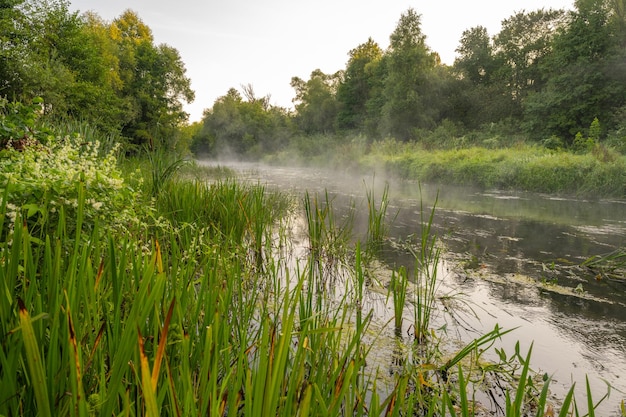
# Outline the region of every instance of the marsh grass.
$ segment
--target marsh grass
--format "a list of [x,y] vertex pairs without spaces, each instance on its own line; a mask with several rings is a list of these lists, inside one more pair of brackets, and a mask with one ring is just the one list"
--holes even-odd
[[413,252],[416,262],[416,284],[417,288],[414,295],[413,305],[414,311],[414,323],[415,340],[419,343],[425,343],[430,330],[431,317],[436,299],[436,291],[438,283],[438,272],[440,263],[441,249],[437,244],[436,236],[432,233],[432,229],[436,207],[438,201],[438,197],[436,197],[433,206],[428,217],[423,206],[423,200],[420,204],[420,223],[421,227],[419,247],[419,252]]
[[601,157],[592,153],[576,154],[565,151],[556,151],[537,146],[523,145],[502,149],[492,149],[476,146],[458,149],[426,150],[416,143],[405,144],[393,141],[384,141],[372,145],[372,151],[361,159],[361,165],[378,167],[382,164],[387,173],[397,177],[431,183],[441,182],[448,184],[474,186],[482,188],[512,189],[524,191],[590,196],[616,197],[621,198],[626,195],[624,176],[626,169],[626,156],[612,154],[611,158]]
[[147,158],[150,165],[151,180],[150,184],[152,196],[157,196],[163,187],[165,183],[172,179],[175,175],[184,165],[188,163],[188,160],[180,156],[172,155],[163,149],[160,148],[156,150],[146,150]]
[[606,254],[592,256],[581,263],[581,266],[587,268],[593,272],[597,280],[607,279],[617,281],[626,281],[626,248],[621,248]]
[[[250,416],[427,415],[454,414],[473,415],[474,410],[463,366],[502,331],[478,339],[442,365],[432,353],[424,360],[415,356],[437,348],[430,322],[436,275],[432,268],[439,255],[430,227],[435,210],[423,218],[420,248],[414,252],[423,275],[415,283],[422,292],[415,300],[415,345],[420,345],[390,387],[383,390],[379,372],[367,364],[371,349],[373,311],[365,309],[368,270],[359,242],[352,255],[350,216],[336,220],[328,193],[322,201],[307,196],[304,202],[311,250],[304,263],[287,267],[273,256],[287,233],[274,230],[292,205],[285,197],[258,186],[241,185],[233,181],[199,182],[174,178],[161,182],[159,192],[153,198],[150,185],[136,204],[151,205],[138,212],[142,215],[121,229],[108,228],[106,216],[86,219],[90,189],[77,183],[77,206],[70,221],[62,208],[54,225],[35,237],[22,216],[28,211],[17,210],[14,219],[5,215],[8,204],[4,191],[0,214],[0,296],[0,415],[139,416],[173,415]],[[333,298],[317,290],[328,282],[319,271],[338,261],[353,274],[352,291],[338,291]],[[524,384],[506,398],[513,414],[528,391]],[[451,374],[456,367],[458,374],[443,380],[441,371]],[[395,308],[406,305],[398,300]]]
[[383,189],[381,197],[377,201],[374,191],[374,186],[370,189],[366,188],[366,194],[368,210],[367,245],[368,252],[373,256],[379,251],[388,233],[390,222],[387,218],[389,202],[389,185],[387,182]]
[[321,200],[317,194],[312,196],[306,191],[303,203],[311,258],[320,275],[330,277],[338,273],[345,259],[353,237],[354,203],[351,204],[345,216],[337,219],[333,204],[333,199],[326,190]]

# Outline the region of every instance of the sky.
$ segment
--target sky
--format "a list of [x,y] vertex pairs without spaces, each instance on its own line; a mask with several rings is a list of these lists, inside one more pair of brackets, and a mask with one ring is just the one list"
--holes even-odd
[[241,86],[251,84],[257,97],[270,96],[270,104],[292,109],[295,93],[289,82],[295,76],[308,80],[315,68],[329,74],[345,69],[349,51],[364,43],[371,37],[383,49],[388,48],[390,35],[395,28],[402,13],[411,8],[421,15],[422,31],[431,50],[438,53],[445,64],[452,64],[463,31],[480,25],[487,28],[489,35],[496,35],[500,30],[501,21],[520,11],[532,11],[543,8],[572,10],[574,0],[451,0],[445,1],[426,0],[203,0],[70,0],[71,11],[93,11],[109,22],[128,9],[135,11],[144,23],[151,28],[156,45],[164,43],[179,50],[196,96],[195,102],[184,106],[190,116],[190,122],[200,121],[204,110],[212,107],[216,99],[225,95],[230,88],[241,90]]

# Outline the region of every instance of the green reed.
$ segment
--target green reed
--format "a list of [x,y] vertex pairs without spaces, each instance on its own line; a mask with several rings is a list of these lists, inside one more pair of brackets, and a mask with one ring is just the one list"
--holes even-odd
[[[125,235],[102,234],[97,225],[81,245],[73,245],[74,235],[45,236],[43,241],[33,238],[18,220],[11,243],[3,242],[0,275],[3,301],[0,308],[1,332],[6,335],[0,355],[0,415],[107,415],[123,413],[129,415],[230,415],[237,410],[244,415],[336,415],[345,407],[365,410],[368,384],[364,377],[364,351],[359,347],[370,316],[363,317],[360,326],[351,330],[351,303],[346,299],[328,301],[307,285],[312,278],[306,270],[289,278],[291,285],[266,286],[264,280],[280,280],[258,272],[246,249],[263,226],[250,223],[257,221],[269,228],[276,217],[258,211],[269,202],[250,189],[227,183],[213,186],[192,185],[170,188],[158,198],[159,213],[164,216],[158,224],[140,224]],[[177,224],[173,229],[163,226],[163,220]],[[233,225],[242,220],[244,233]],[[199,227],[202,219],[210,223],[211,227]],[[159,238],[143,241],[149,234]],[[277,274],[277,270],[267,269],[268,274]]]
[[368,252],[375,253],[379,250],[388,233],[387,211],[389,204],[389,184],[386,183],[379,201],[377,204],[374,192],[374,187],[371,189],[366,189],[366,193],[368,208],[367,249],[368,247]]
[[157,196],[165,184],[174,177],[181,167],[189,162],[184,158],[179,156],[174,156],[160,148],[157,150],[146,150],[147,157],[150,165],[151,183],[151,196]]
[[316,195],[312,197],[307,191],[303,201],[308,235],[310,254],[321,275],[327,275],[336,269],[347,256],[348,244],[352,238],[352,234],[354,218],[354,203],[351,204],[345,216],[337,218],[333,205],[333,200],[326,189],[323,200]]
[[435,201],[428,217],[426,217],[423,202],[420,202],[420,223],[421,229],[419,247],[419,251],[415,252],[410,248],[416,260],[416,288],[413,302],[414,314],[415,340],[419,343],[425,342],[429,332],[432,313],[435,305],[436,297],[436,290],[438,282],[438,270],[441,253],[441,249],[437,244],[437,237],[432,231],[436,206],[438,201],[438,196]]
[[406,268],[402,267],[397,271],[392,271],[392,275],[390,285],[390,289],[393,298],[394,314],[394,321],[396,334],[400,334],[402,330],[403,319],[403,315],[406,304],[406,297],[409,280]]

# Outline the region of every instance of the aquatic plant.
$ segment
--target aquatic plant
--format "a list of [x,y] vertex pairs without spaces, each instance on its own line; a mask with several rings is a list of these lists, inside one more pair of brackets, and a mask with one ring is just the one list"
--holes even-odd
[[438,272],[441,249],[437,244],[437,237],[432,232],[432,227],[436,208],[438,200],[438,195],[435,200],[429,216],[425,218],[425,212],[422,200],[420,203],[420,221],[421,229],[418,253],[411,246],[409,248],[416,260],[416,266],[415,270],[416,276],[415,282],[416,286],[413,302],[415,340],[419,343],[425,342],[429,332],[430,328],[431,315],[434,308],[435,298],[438,281]]
[[368,252],[375,254],[380,248],[384,240],[387,236],[389,225],[387,221],[387,213],[389,202],[389,184],[386,183],[379,201],[378,203],[375,198],[374,187],[368,190],[366,186],[366,193],[368,209],[367,245]]
[[333,200],[326,189],[324,199],[320,201],[317,195],[311,197],[307,190],[303,202],[310,250],[312,259],[317,266],[320,274],[331,273],[346,256],[348,245],[352,238],[352,230],[354,218],[354,205],[352,204],[348,210],[347,215],[338,220],[333,209]]
[[581,267],[587,268],[593,272],[597,280],[607,279],[611,280],[622,281],[626,281],[626,248],[621,248],[606,254],[592,256],[581,263]]
[[400,267],[398,271],[392,271],[392,274],[390,284],[390,291],[393,297],[394,315],[394,321],[396,334],[400,334],[402,330],[403,316],[406,305],[406,298],[408,285],[409,281],[406,268]]
[[150,164],[151,174],[151,182],[150,184],[152,196],[157,196],[165,183],[171,179],[182,166],[188,162],[185,158],[173,155],[163,148],[159,148],[155,150],[145,150]]

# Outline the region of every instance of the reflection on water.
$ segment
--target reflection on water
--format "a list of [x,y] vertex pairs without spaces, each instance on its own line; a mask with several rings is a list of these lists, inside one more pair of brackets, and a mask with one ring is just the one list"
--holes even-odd
[[[463,328],[487,332],[497,324],[506,329],[515,327],[519,328],[504,337],[502,343],[510,352],[519,339],[523,352],[533,342],[533,366],[554,375],[554,379],[565,388],[575,381],[582,391],[587,373],[593,386],[601,392],[605,387],[603,379],[626,393],[626,285],[622,282],[598,280],[577,265],[590,256],[607,253],[625,245],[626,237],[626,201],[580,200],[533,194],[492,191],[487,192],[458,187],[430,187],[409,183],[395,182],[390,184],[391,243],[384,248],[381,261],[392,268],[403,266],[410,268],[415,264],[411,254],[401,249],[403,243],[419,232],[422,209],[428,214],[436,200],[435,230],[445,244],[446,256],[450,262],[442,285],[445,291],[462,292],[480,314],[480,320],[466,317]],[[365,207],[356,217],[355,234],[364,236],[367,212],[366,189],[374,188],[376,197],[382,195],[383,180],[376,177],[349,177],[316,169],[273,167],[251,164],[228,165],[240,172],[241,178],[298,194],[328,190],[334,198],[333,207],[340,210],[342,203],[356,202],[356,208]],[[624,394],[618,393],[598,412],[602,415],[612,414]],[[478,335],[471,330],[466,336],[470,340]]]

